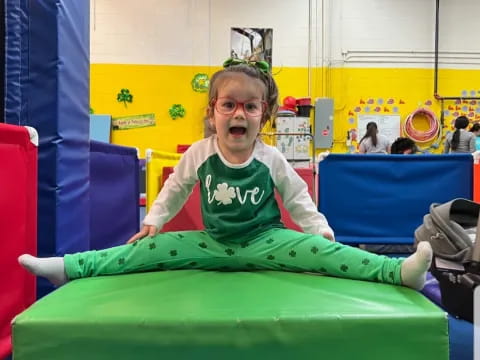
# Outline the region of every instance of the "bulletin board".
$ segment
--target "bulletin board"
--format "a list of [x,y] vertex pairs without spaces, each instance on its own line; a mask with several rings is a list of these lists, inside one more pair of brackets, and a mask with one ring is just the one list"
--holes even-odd
[[369,122],[375,122],[377,125],[379,133],[385,136],[392,142],[401,136],[401,130],[400,115],[386,115],[358,114],[358,128],[359,140],[365,135],[366,131],[366,127]]

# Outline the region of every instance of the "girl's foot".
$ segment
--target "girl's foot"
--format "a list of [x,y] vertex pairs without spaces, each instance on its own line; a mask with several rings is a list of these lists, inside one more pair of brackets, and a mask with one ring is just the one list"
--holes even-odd
[[27,254],[23,254],[18,258],[18,262],[26,269],[31,273],[37,276],[43,277],[47,279],[56,286],[60,286],[64,284],[68,281],[65,271],[64,262],[63,257],[38,258]]
[[418,243],[416,252],[402,262],[401,273],[402,285],[410,287],[417,290],[421,290],[424,286],[426,279],[426,275],[431,265],[433,252],[430,243],[426,241],[422,241]]

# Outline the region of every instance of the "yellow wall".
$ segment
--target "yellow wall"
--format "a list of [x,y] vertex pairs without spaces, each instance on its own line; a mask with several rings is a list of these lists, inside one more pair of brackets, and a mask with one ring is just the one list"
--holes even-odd
[[[335,109],[334,120],[334,152],[347,152],[346,135],[348,130],[357,127],[357,114],[399,114],[402,125],[407,116],[420,107],[431,109],[440,120],[441,103],[433,98],[434,78],[433,69],[410,69],[339,68],[328,70],[327,81],[324,91],[334,98]],[[478,84],[480,79],[480,71],[468,70],[439,70],[438,93],[443,96],[480,96]],[[456,102],[451,100],[443,102],[445,110],[443,136],[452,129],[452,122],[458,115],[467,115],[472,121],[480,121],[480,102],[476,100]],[[428,126],[426,119],[416,118],[413,125],[419,130],[426,130]],[[441,151],[444,139],[440,139],[440,148],[429,150],[437,153]],[[418,145],[424,148],[429,147],[433,142]]]
[[[95,114],[108,114],[114,117],[154,113],[156,120],[156,126],[125,130],[112,130],[112,143],[140,148],[140,157],[144,157],[145,149],[150,148],[163,151],[176,152],[176,144],[189,144],[203,137],[203,117],[205,113],[207,101],[207,94],[193,91],[190,83],[196,73],[207,73],[210,77],[218,68],[208,67],[145,65],[91,64],[91,94],[90,105]],[[307,70],[302,68],[283,68],[273,70],[278,84],[282,92],[282,98],[287,95],[304,96],[308,91]],[[183,105],[186,110],[185,117],[172,120],[168,112],[169,108],[176,103]],[[128,89],[133,96],[133,102],[126,105],[117,101],[117,95],[123,87]]]
[[[140,156],[144,158],[145,148],[153,148],[166,151],[175,152],[177,144],[188,144],[197,139],[203,134],[203,128],[202,117],[205,111],[205,106],[207,97],[205,93],[199,93],[191,90],[190,82],[196,73],[209,72],[209,68],[201,67],[172,66],[127,65],[108,64],[91,64],[91,96],[90,105],[95,114],[109,114],[113,117],[151,113],[155,114],[156,126],[134,129],[112,131],[112,142],[118,144],[140,148]],[[169,108],[176,103],[182,104],[186,110],[186,114],[184,118],[171,119],[168,112]],[[133,102],[125,104],[117,102],[116,97],[122,88],[128,89],[133,96]]]
[[[143,65],[91,64],[91,107],[96,114],[109,114],[113,117],[154,113],[156,118],[156,127],[112,131],[112,143],[140,148],[140,156],[144,157],[146,147],[164,151],[175,152],[177,144],[189,144],[203,137],[203,116],[205,112],[207,100],[207,94],[194,92],[191,87],[191,81],[196,73],[207,73],[210,77],[218,67]],[[357,114],[400,114],[402,123],[407,115],[419,107],[427,107],[440,116],[440,104],[433,96],[433,69],[384,69],[362,68],[337,68],[335,69],[315,69],[310,72],[312,97],[333,97],[335,106],[334,121],[334,141],[333,152],[347,152],[346,139],[347,131],[357,127]],[[466,70],[441,70],[439,80],[439,94],[446,96],[479,96],[480,71]],[[309,91],[308,72],[307,68],[274,68],[273,72],[280,90],[280,100],[289,95],[300,97],[307,96]],[[445,130],[450,130],[452,119],[461,114],[469,115],[472,120],[480,120],[480,101],[458,103],[446,101]],[[175,103],[182,104],[186,110],[186,116],[172,121],[167,110]],[[122,88],[127,88],[133,96],[133,102],[125,104],[117,102],[116,97]],[[413,125],[423,131],[427,126],[426,122],[419,119]]]

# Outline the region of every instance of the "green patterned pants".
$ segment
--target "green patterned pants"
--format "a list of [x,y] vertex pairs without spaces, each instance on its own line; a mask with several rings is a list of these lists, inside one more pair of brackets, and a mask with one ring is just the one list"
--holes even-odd
[[302,233],[286,229],[271,229],[242,244],[219,242],[213,239],[205,231],[192,231],[161,233],[153,237],[146,237],[134,243],[97,251],[90,251],[64,256],[66,273],[69,279],[75,279],[85,277],[159,270],[194,269],[229,271],[278,270],[296,272],[314,272],[339,277],[396,284],[401,284],[400,271],[402,260],[376,255],[357,248],[331,242],[321,236]]

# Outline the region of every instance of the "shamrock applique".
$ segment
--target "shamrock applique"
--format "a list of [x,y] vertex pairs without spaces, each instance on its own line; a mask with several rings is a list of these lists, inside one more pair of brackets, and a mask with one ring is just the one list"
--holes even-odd
[[207,74],[201,73],[197,73],[194,77],[191,82],[192,89],[197,92],[204,92],[208,91],[209,85],[209,78]]
[[174,120],[178,117],[179,117],[183,118],[185,115],[185,108],[180,104],[174,104],[170,107],[169,112],[169,114],[172,119]]
[[217,184],[217,190],[214,190],[214,199],[218,201],[217,205],[218,205],[222,204],[227,205],[232,203],[232,199],[235,198],[235,189],[232,187],[228,187],[228,183]]
[[123,102],[126,108],[127,105],[127,102],[132,103],[133,99],[133,95],[131,94],[130,93],[129,89],[121,89],[120,93],[117,94],[117,101],[119,102]]

